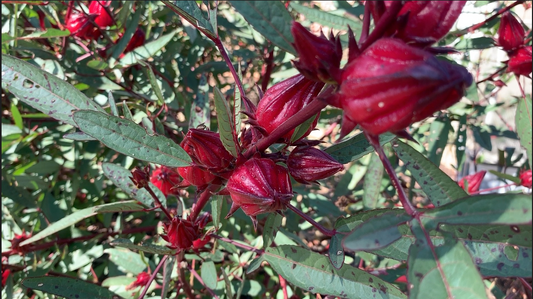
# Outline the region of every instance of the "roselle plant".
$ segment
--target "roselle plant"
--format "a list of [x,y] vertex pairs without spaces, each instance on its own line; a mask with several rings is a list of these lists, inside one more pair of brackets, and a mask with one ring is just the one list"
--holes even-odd
[[[332,1],[333,10],[324,2],[284,1],[146,1],[92,1],[61,2],[11,1],[3,2],[2,69],[2,298],[330,298],[531,298],[532,257],[531,138],[531,31],[522,16],[531,11],[531,3],[495,1]],[[485,15],[483,22],[460,25],[465,12]]]

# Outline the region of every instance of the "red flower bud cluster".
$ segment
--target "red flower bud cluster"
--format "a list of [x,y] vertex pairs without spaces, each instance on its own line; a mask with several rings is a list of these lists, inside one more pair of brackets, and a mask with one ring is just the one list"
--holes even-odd
[[227,217],[234,213],[240,207],[246,214],[254,219],[256,215],[284,210],[293,196],[289,174],[286,168],[275,163],[271,159],[263,158],[252,158],[236,169],[228,180],[227,187],[233,201],[233,204]]
[[519,175],[520,181],[521,179],[520,185],[526,188],[532,189],[532,170],[522,170]]
[[484,177],[486,173],[486,171],[479,171],[477,173],[463,177],[458,183],[460,187],[464,189],[466,187],[465,185],[465,181],[468,186],[468,188],[466,191],[470,194],[479,191],[480,186]]
[[461,99],[464,94],[466,87],[472,83],[472,77],[464,67],[440,60],[430,53],[421,49],[410,46],[398,39],[382,38],[373,44],[345,67],[339,89],[332,103],[343,109],[347,118],[353,122],[359,124],[366,132],[376,135],[388,132],[396,133],[413,123],[432,115],[435,111],[449,107]]
[[210,238],[208,237],[202,238],[202,231],[208,222],[209,223],[212,219],[210,213],[206,213],[194,222],[176,217],[173,218],[170,223],[164,224],[166,234],[161,236],[166,241],[170,243],[167,247],[175,249],[179,252],[193,248],[196,250],[201,248],[209,242]]
[[88,15],[82,12],[78,12],[72,13],[66,23],[66,28],[72,33],[70,34],[86,40],[94,40],[99,38],[101,34],[101,29],[114,24],[113,17],[108,13],[107,8],[112,1],[91,1],[89,8],[89,13]]
[[[290,117],[307,105],[316,97],[325,83],[312,81],[301,75],[297,75],[280,82],[269,88],[265,93],[263,97],[259,102],[255,115],[256,122],[261,127],[269,134],[284,122]],[[302,138],[308,135],[314,128],[318,120],[318,115],[310,128]],[[294,130],[292,130],[283,136],[284,139],[290,141]]]
[[501,18],[497,42],[509,56],[509,60],[507,63],[507,72],[511,72],[517,75],[528,76],[532,71],[533,62],[532,61],[532,46],[526,46],[526,33],[523,27],[517,19],[509,12],[505,12]]

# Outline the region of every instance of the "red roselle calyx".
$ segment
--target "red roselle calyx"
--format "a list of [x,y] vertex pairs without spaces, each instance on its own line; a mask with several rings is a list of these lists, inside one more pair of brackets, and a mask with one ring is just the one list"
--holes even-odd
[[398,14],[399,19],[405,18],[407,19],[397,23],[399,27],[394,37],[401,39],[413,46],[426,46],[434,43],[439,40],[447,34],[459,16],[466,1],[407,1]]
[[195,163],[215,172],[224,170],[231,164],[234,158],[225,148],[221,142],[219,134],[211,131],[199,129],[189,129],[188,133],[180,145],[191,157],[191,158]]
[[516,18],[509,12],[505,12],[501,17],[500,26],[498,30],[498,43],[505,51],[509,52],[523,45],[526,34],[524,28]]
[[533,64],[532,59],[532,46],[523,46],[513,51],[508,53],[509,55],[509,60],[507,63],[507,71],[515,74],[516,75],[528,76],[532,71]]
[[301,147],[297,147],[292,151],[287,160],[287,166],[290,174],[298,182],[306,184],[329,177],[340,171],[344,170],[344,166],[324,151],[312,147],[305,146]]
[[[324,85],[324,83],[311,81],[302,75],[296,75],[276,84],[267,90],[263,97],[258,104],[255,116],[257,123],[269,134],[289,118],[308,104],[316,97]],[[308,135],[314,128],[318,120],[318,115],[310,128],[302,138]],[[294,129],[284,135],[283,139],[290,140]]]
[[265,158],[251,158],[235,170],[229,179],[227,185],[227,189],[231,196],[233,203],[229,213],[227,217],[231,216],[240,206],[246,215],[251,216],[255,223],[255,216],[259,214],[284,210],[293,196],[289,175],[287,169],[282,166],[275,164],[272,160]]
[[431,115],[436,111],[447,108],[461,99],[464,94],[466,87],[472,83],[473,78],[464,67],[436,59],[433,55],[423,50],[408,45],[398,39],[382,38],[373,44],[345,67],[339,92],[329,99],[330,104],[342,108],[345,114],[353,123],[357,123],[368,133],[376,135],[386,132],[399,132],[412,123],[419,121]]
[[96,28],[94,26],[90,21],[89,16],[85,15],[82,13],[72,13],[70,17],[66,23],[66,28],[70,31],[71,35],[84,39],[93,39],[99,37],[99,32],[94,33]]
[[299,60],[293,62],[295,67],[308,79],[319,82],[336,83],[334,79],[340,77],[340,63],[342,56],[342,48],[339,37],[334,37],[332,32],[329,40],[321,33],[320,37],[313,34],[306,29],[299,23],[293,21],[291,31],[294,38],[293,46],[298,54]]
[[213,174],[197,166],[189,166],[187,167],[182,167],[178,168],[178,173],[183,177],[184,181],[182,185],[188,183],[194,186],[201,187],[205,186],[214,181],[215,177]]
[[100,27],[105,28],[105,27],[113,25],[114,21],[113,22],[113,17],[107,12],[106,7],[108,7],[111,2],[112,1],[100,1],[92,0],[89,6],[89,13],[92,14],[96,15],[94,22]]
[[125,48],[124,53],[127,53],[133,51],[134,49],[143,45],[145,41],[145,34],[143,30],[139,28],[135,31],[135,32]]
[[174,169],[164,166],[163,166],[153,171],[151,175],[150,180],[156,187],[162,191],[162,193],[166,196],[170,194],[174,194],[175,190],[174,188],[178,185],[180,181],[178,173]]
[[522,170],[519,175],[520,181],[521,179],[520,185],[526,188],[532,189],[532,170]]
[[479,191],[480,186],[483,179],[486,173],[486,171],[479,171],[477,173],[463,177],[458,183],[460,187],[465,188],[465,182],[467,182],[468,186],[468,191],[466,192],[471,193]]

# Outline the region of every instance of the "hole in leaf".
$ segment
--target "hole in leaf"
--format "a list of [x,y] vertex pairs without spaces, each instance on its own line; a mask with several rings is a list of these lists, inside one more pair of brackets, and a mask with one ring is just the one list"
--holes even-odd
[[23,87],[26,88],[33,88],[34,84],[32,81],[26,79],[26,80],[23,81]]

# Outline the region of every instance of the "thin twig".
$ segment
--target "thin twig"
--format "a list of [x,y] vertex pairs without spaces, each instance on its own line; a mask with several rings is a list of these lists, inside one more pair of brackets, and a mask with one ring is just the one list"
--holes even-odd
[[160,261],[158,265],[151,275],[148,281],[138,299],[143,299],[147,292],[149,287],[155,278],[160,269],[167,259],[168,257],[166,254]]
[[206,286],[206,285],[202,279],[195,270],[196,269],[192,268],[189,264],[188,268],[189,270],[198,281],[206,288],[213,298],[219,299],[219,298],[213,291],[213,290]]

